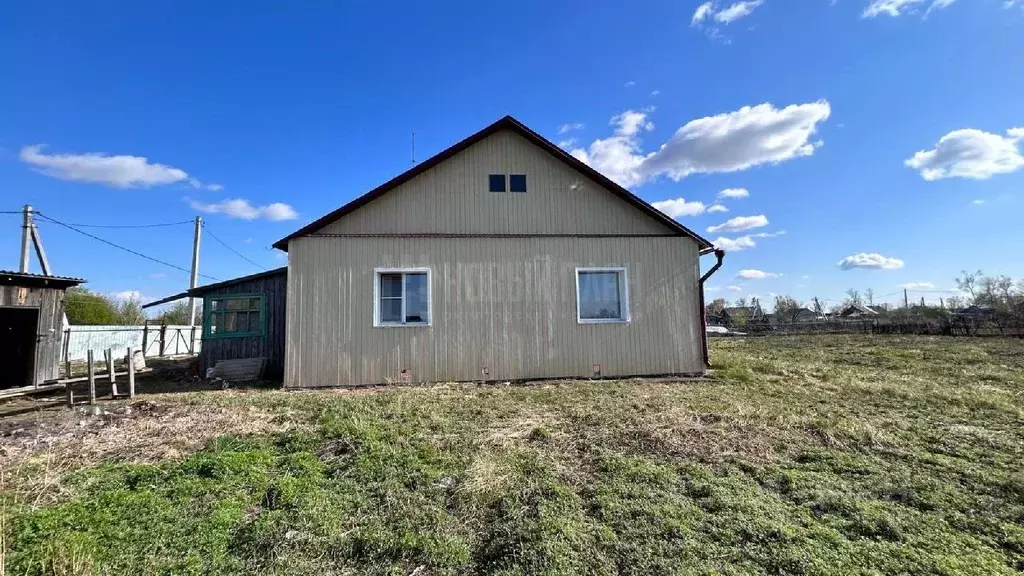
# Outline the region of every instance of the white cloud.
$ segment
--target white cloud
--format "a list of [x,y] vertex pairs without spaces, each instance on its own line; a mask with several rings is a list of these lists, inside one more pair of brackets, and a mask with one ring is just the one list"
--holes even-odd
[[924,180],[931,181],[953,177],[976,179],[987,179],[994,175],[1014,172],[1024,166],[1024,157],[1018,147],[1018,143],[1024,136],[1024,128],[1010,128],[1006,136],[990,133],[975,129],[964,129],[952,131],[940,139],[934,149],[918,151],[913,157],[905,161],[905,165],[919,171]]
[[563,149],[568,150],[572,148],[577,142],[577,138],[567,138],[558,142],[558,146]]
[[691,25],[696,26],[714,14],[714,9],[715,3],[711,0],[700,5],[695,11],[691,20]]
[[742,287],[733,285],[727,287],[727,290],[734,292],[742,292]]
[[738,199],[745,198],[749,197],[749,190],[742,188],[730,188],[719,191],[718,198],[723,199],[723,198]]
[[624,86],[628,88],[636,85],[636,82],[634,81],[627,81]]
[[695,11],[691,19],[691,26],[699,26],[706,21],[710,19],[718,23],[727,25],[750,14],[756,8],[763,4],[764,0],[744,0],[736,2],[731,5],[720,10],[717,9],[717,3],[712,0],[700,5]]
[[729,24],[748,15],[756,8],[763,4],[763,0],[748,0],[734,3],[730,6],[722,10],[717,12],[714,16],[715,21],[725,24]]
[[692,216],[702,214],[705,210],[705,206],[702,202],[696,201],[687,201],[683,198],[676,198],[652,203],[652,206],[656,208],[660,211],[673,218],[677,218],[681,216]]
[[663,175],[677,181],[695,173],[720,173],[740,171],[764,164],[773,164],[800,157],[812,155],[821,142],[812,143],[810,139],[819,124],[830,116],[830,104],[824,100],[777,109],[770,103],[744,107],[736,111],[692,120],[681,127],[655,152],[643,153],[638,135],[644,130],[651,130],[654,126],[648,119],[648,111],[629,110],[611,119],[616,127],[611,137],[596,140],[586,149],[574,149],[571,154],[627,188]]
[[253,206],[248,200],[240,199],[228,199],[220,202],[207,204],[192,200],[188,202],[192,208],[202,212],[214,214],[223,214],[231,218],[247,220],[264,219],[275,221],[292,220],[297,218],[298,214],[290,205],[280,202],[262,206]]
[[571,123],[567,123],[560,125],[557,131],[557,134],[562,135],[572,131],[576,131],[581,130],[585,127],[583,123],[579,122],[575,122]]
[[728,208],[723,205],[719,204],[714,204],[707,209],[707,213],[719,213],[728,212]]
[[650,92],[650,96],[653,97],[655,97],[659,95],[660,94],[660,90],[654,90]]
[[777,278],[781,276],[781,274],[768,272],[756,269],[743,269],[738,272],[736,276],[737,279],[750,280],[758,280],[772,278]]
[[184,182],[195,188],[222,189],[218,184],[205,185],[191,177],[183,170],[162,164],[150,163],[146,157],[123,155],[108,155],[100,153],[70,154],[47,154],[43,152],[44,145],[23,146],[18,157],[23,162],[32,166],[38,171],[46,175],[63,180],[101,184],[116,188],[132,188],[165,185]]
[[930,290],[934,289],[934,285],[929,282],[912,282],[899,285],[899,287],[908,290]]
[[847,257],[839,261],[837,264],[842,270],[848,270],[856,268],[892,270],[904,267],[904,262],[897,258],[887,257],[877,253],[859,253]]
[[785,230],[781,230],[773,233],[762,233],[747,235],[735,238],[721,237],[715,239],[712,243],[715,247],[730,252],[735,252],[756,247],[756,243],[755,239],[766,238],[771,238],[787,234]]
[[575,149],[571,151],[572,155],[595,168],[622,186],[630,186],[640,183],[641,179],[638,170],[643,159],[640,153],[638,134],[641,130],[653,130],[653,123],[647,120],[647,112],[628,110],[611,118],[610,124],[615,126],[613,137],[595,140],[587,150]]
[[155,300],[155,298],[143,295],[139,290],[125,290],[122,291],[107,293],[106,296],[114,300],[121,302],[136,301],[143,304]]
[[708,233],[731,232],[763,227],[769,224],[768,219],[763,215],[758,215],[754,216],[739,216],[731,219],[719,225],[707,227]]
[[902,14],[911,13],[915,12],[919,6],[928,3],[926,14],[933,10],[944,8],[952,4],[956,0],[932,0],[929,4],[929,0],[872,0],[862,14],[862,18],[870,18],[882,15],[896,17]]
[[982,199],[976,199],[972,201],[972,204],[976,205],[980,205],[986,203],[986,200]]

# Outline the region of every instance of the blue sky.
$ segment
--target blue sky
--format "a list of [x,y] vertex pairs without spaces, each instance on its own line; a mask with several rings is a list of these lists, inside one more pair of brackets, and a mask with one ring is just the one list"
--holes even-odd
[[[52,218],[76,224],[142,224],[182,221],[201,213],[214,235],[263,267],[284,265],[283,255],[269,248],[270,243],[409,167],[411,131],[421,160],[509,113],[648,199],[673,212],[682,223],[734,248],[710,287],[726,298],[784,292],[799,298],[840,299],[848,287],[889,295],[908,282],[948,290],[961,268],[1024,277],[1024,232],[1019,224],[1024,174],[1024,86],[1024,3],[995,0],[773,0],[703,4],[698,1],[607,3],[514,2],[502,3],[238,2],[19,2],[5,7],[0,23],[0,110],[0,210],[15,210],[27,202]],[[188,276],[44,222],[39,224],[54,273],[87,277],[93,290],[110,293],[134,290],[152,298],[183,290]],[[185,225],[145,229],[89,229],[97,235],[186,268],[190,259],[191,228]],[[224,279],[259,270],[208,237],[203,243],[201,272]],[[0,267],[17,267],[18,217],[0,215],[8,234],[0,234]],[[716,199],[725,189],[745,189],[748,197]],[[717,233],[707,230],[740,217]],[[718,202],[729,212],[708,211]]]

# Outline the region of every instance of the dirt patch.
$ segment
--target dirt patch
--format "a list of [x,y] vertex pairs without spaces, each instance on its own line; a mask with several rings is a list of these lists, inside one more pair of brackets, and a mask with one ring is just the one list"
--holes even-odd
[[65,472],[104,462],[123,462],[146,463],[182,458],[199,450],[214,438],[224,434],[245,435],[281,432],[297,426],[277,423],[273,415],[253,407],[220,408],[147,401],[141,401],[118,406],[85,406],[64,412],[62,416],[46,420],[13,422],[0,429],[0,468],[15,474],[23,473],[27,478],[23,479],[36,493],[32,498],[39,500],[59,499],[61,492],[60,479]]

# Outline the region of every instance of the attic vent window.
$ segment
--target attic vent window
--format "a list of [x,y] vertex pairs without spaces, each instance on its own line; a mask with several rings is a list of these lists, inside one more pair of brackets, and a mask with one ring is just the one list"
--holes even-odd
[[489,177],[489,192],[506,192],[506,174],[491,174]]
[[527,192],[526,174],[511,174],[509,177],[509,186],[510,192],[519,193],[523,193]]

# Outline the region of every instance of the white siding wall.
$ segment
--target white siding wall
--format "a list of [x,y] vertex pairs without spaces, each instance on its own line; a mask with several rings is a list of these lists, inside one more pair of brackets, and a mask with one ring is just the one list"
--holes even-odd
[[[601,364],[604,376],[701,372],[697,245],[692,239],[677,236],[613,238],[300,238],[289,242],[289,258],[285,387],[373,384],[399,380],[402,369],[411,370],[413,381],[461,381],[482,379],[481,368],[489,367],[491,379],[591,376],[593,364]],[[429,267],[432,271],[432,327],[373,328],[373,289],[375,267]],[[624,266],[628,268],[631,321],[627,324],[577,324],[575,268],[584,266]]]

